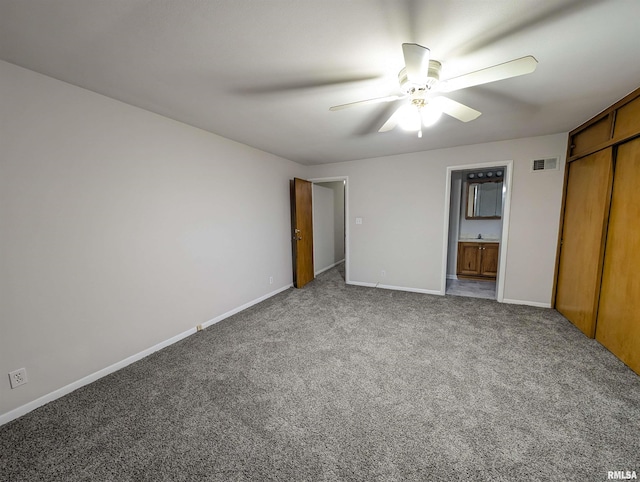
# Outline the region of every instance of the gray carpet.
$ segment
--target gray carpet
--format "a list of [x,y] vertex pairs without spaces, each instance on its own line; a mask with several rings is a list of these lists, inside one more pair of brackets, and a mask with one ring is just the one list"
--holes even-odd
[[345,285],[338,270],[331,269],[301,291],[291,289],[52,403],[0,428],[0,479],[11,481],[68,481],[259,480],[320,481],[343,480],[604,481],[612,470],[640,470],[640,378],[595,341],[587,339],[555,311],[468,298],[434,296]]

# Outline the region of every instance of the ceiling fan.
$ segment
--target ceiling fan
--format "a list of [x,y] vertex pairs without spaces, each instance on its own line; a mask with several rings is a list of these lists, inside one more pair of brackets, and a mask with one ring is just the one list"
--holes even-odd
[[537,61],[533,56],[527,56],[483,69],[445,80],[440,81],[441,62],[430,59],[430,49],[414,43],[402,43],[405,66],[398,74],[401,94],[364,100],[330,107],[331,112],[354,106],[388,102],[405,99],[410,101],[397,109],[377,132],[386,132],[399,125],[406,130],[418,131],[418,136],[422,138],[422,126],[428,127],[436,123],[443,112],[465,123],[480,117],[481,112],[437,93],[445,93],[531,73],[536,69]]

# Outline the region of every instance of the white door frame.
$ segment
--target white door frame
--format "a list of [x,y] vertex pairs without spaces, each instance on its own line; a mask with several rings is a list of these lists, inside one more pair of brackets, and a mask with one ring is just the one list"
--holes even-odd
[[506,258],[508,250],[508,241],[513,170],[513,160],[508,160],[453,166],[447,167],[444,222],[442,265],[441,287],[440,294],[445,296],[446,290],[447,262],[449,243],[449,218],[451,202],[450,198],[451,194],[451,180],[453,171],[499,167],[505,167],[503,190],[503,198],[502,231],[499,250],[499,267],[496,282],[496,300],[503,303],[504,297],[504,285],[506,270]]
[[[344,181],[344,196],[345,238],[344,242],[345,246],[345,281],[348,285],[350,281],[349,272],[350,274],[349,262],[350,258],[349,253],[350,238],[349,231],[349,203],[348,188],[349,184],[348,180],[348,176],[335,176],[335,177],[307,179],[313,184],[328,182]],[[314,240],[314,247],[315,245],[315,239]],[[315,231],[313,236],[315,237]],[[312,204],[313,206],[313,199]]]

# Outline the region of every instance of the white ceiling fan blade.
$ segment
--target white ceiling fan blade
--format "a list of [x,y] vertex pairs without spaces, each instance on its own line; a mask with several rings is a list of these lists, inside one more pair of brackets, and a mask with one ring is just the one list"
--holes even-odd
[[430,104],[439,108],[446,114],[463,122],[468,122],[474,120],[482,114],[478,111],[458,102],[442,96],[431,99]]
[[534,72],[538,62],[533,56],[527,56],[521,58],[476,71],[446,80],[441,83],[438,90],[445,92],[450,92],[478,85],[489,83]]
[[412,43],[403,43],[402,45],[407,75],[410,82],[421,85],[425,85],[428,81],[430,53],[429,49],[420,45]]
[[398,114],[400,110],[403,107],[400,107],[392,114],[386,122],[382,125],[378,131],[379,132],[385,132],[389,131],[393,129],[397,126],[398,122]]
[[406,97],[405,95],[394,95],[386,97],[375,98],[344,104],[333,106],[328,109],[331,111],[335,111],[358,105],[363,105],[379,103],[390,102],[402,99]]

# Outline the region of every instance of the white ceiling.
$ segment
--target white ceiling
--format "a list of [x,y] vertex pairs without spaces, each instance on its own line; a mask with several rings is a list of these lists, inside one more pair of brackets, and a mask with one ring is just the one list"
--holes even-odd
[[[640,0],[621,0],[231,0],[0,0],[0,58],[15,64],[186,123],[303,164],[327,163],[569,131],[640,86]],[[385,133],[376,132],[394,109],[394,104],[365,105],[334,112],[327,110],[332,105],[399,93],[396,73],[403,67],[402,42],[415,42],[430,48],[432,58],[443,61],[443,79],[531,54],[540,62],[535,73],[448,94],[452,98],[484,113],[476,120],[466,124],[445,116],[421,138],[398,129]]]

